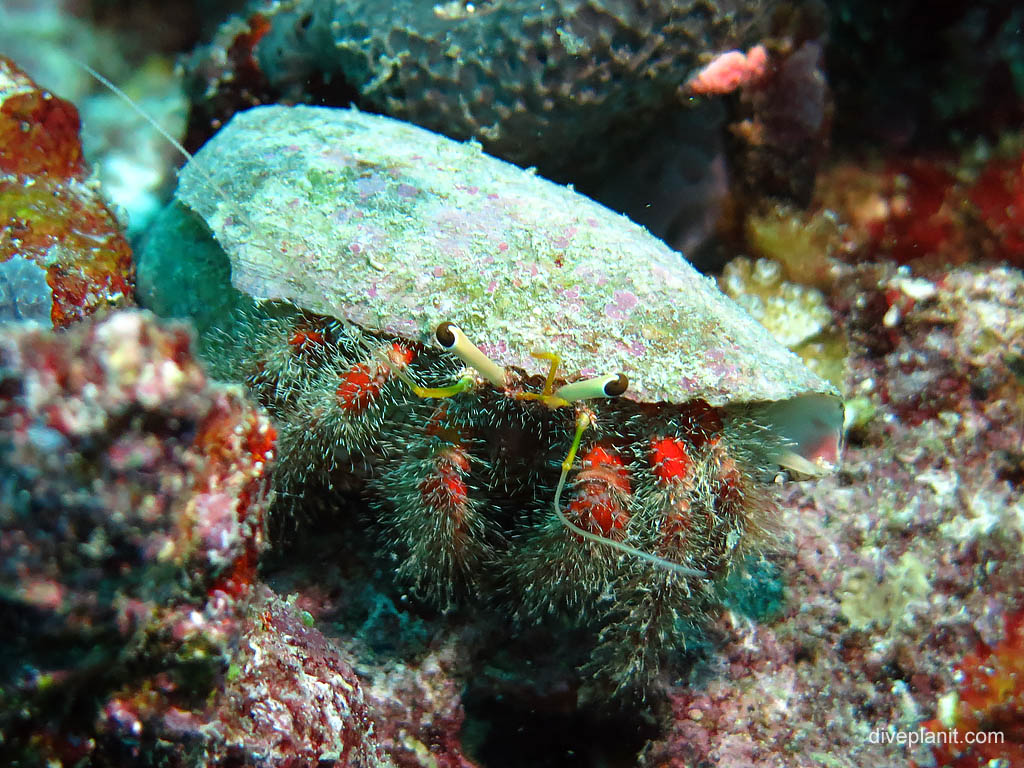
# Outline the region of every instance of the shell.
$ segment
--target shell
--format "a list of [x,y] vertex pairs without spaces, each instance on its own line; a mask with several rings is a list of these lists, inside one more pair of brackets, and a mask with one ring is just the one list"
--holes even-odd
[[234,287],[258,299],[286,300],[300,308],[428,343],[440,321],[456,321],[495,362],[535,375],[545,374],[545,364],[530,356],[536,350],[558,352],[568,379],[623,371],[631,381],[627,396],[639,401],[681,403],[700,398],[715,406],[785,401],[774,420],[804,444],[825,438],[837,444],[843,416],[838,393],[671,249],[638,225],[569,189],[484,154],[478,144],[456,142],[405,123],[355,110],[301,107],[260,107],[239,114],[204,147],[182,172],[177,198],[202,217],[230,258]]

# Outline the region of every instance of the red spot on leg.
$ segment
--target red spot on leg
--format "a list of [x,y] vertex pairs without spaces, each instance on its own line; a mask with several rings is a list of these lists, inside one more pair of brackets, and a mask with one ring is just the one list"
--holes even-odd
[[599,535],[608,536],[614,530],[622,529],[628,522],[630,516],[624,502],[630,493],[630,483],[625,465],[617,455],[599,444],[585,454],[576,477],[576,491],[568,509],[569,516],[583,529]]
[[453,445],[440,451],[434,459],[435,464],[434,471],[420,483],[419,490],[426,505],[432,509],[448,514],[457,513],[460,517],[468,500],[468,489],[465,478],[469,471],[469,459],[464,448],[458,445]]
[[679,438],[662,437],[652,439],[651,448],[651,462],[654,474],[659,483],[667,488],[668,494],[663,518],[660,525],[663,546],[670,549],[682,546],[692,526],[691,500],[690,493],[693,489],[696,465],[691,455],[691,449],[687,441]]
[[683,439],[665,437],[652,439],[652,453],[651,460],[656,478],[663,484],[668,484],[675,481],[685,482],[691,479],[694,468],[694,463],[687,444]]
[[289,345],[298,352],[305,352],[322,348],[325,342],[323,334],[320,330],[306,327],[296,328],[289,340]]
[[387,376],[382,366],[372,366],[366,363],[353,364],[346,372],[341,374],[341,382],[336,391],[337,402],[343,410],[353,413],[362,413],[378,398],[386,382]]
[[[354,364],[346,371],[340,374],[341,382],[336,391],[337,402],[343,410],[356,414],[364,412],[380,395],[392,374],[392,369],[380,362],[371,361]],[[384,348],[384,352],[393,368],[403,368],[413,361],[414,352],[396,342]]]
[[403,368],[410,364],[414,358],[414,352],[410,349],[396,342],[386,348],[386,353],[392,365],[398,368]]

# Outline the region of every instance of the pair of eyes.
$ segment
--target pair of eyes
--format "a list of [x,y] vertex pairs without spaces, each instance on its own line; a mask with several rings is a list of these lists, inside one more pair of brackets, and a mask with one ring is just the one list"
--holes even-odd
[[[435,337],[443,349],[455,353],[461,358],[469,362],[473,354],[482,355],[458,326],[453,323],[445,321],[438,326],[435,332]],[[605,397],[616,397],[622,395],[628,387],[628,379],[625,374],[619,373],[611,377],[603,377],[599,388]]]

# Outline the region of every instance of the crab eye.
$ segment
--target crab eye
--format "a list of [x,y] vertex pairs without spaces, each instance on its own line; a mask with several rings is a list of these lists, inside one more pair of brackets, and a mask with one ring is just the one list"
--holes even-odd
[[615,378],[605,383],[603,390],[607,397],[616,397],[622,395],[627,390],[629,383],[628,377],[624,374],[618,373]]
[[452,352],[457,356],[468,366],[474,369],[482,376],[495,386],[503,389],[506,384],[506,374],[503,368],[492,361],[479,349],[473,344],[459,327],[451,322],[445,321],[438,326],[435,332],[435,336],[439,344],[446,350]]
[[450,350],[456,345],[457,338],[456,333],[459,329],[450,322],[445,321],[438,326],[435,333],[436,338],[439,344],[445,349]]

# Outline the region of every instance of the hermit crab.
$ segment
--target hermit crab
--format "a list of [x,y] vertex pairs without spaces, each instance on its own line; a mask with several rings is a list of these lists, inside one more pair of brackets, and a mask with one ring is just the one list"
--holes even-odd
[[459,143],[395,120],[344,109],[261,107],[237,115],[183,169],[175,202],[139,260],[140,297],[159,312],[192,316],[215,375],[245,382],[280,424],[281,495],[301,502],[308,489],[363,488],[374,511],[374,523],[398,560],[398,575],[424,596],[445,606],[470,593],[509,600],[524,619],[558,611],[594,618],[603,627],[597,642],[618,648],[615,678],[623,684],[648,676],[677,639],[679,622],[697,619],[716,602],[717,584],[768,541],[773,531],[772,481],[827,472],[838,459],[843,415],[838,394],[671,250],[640,227],[569,189],[483,154],[478,144]]

